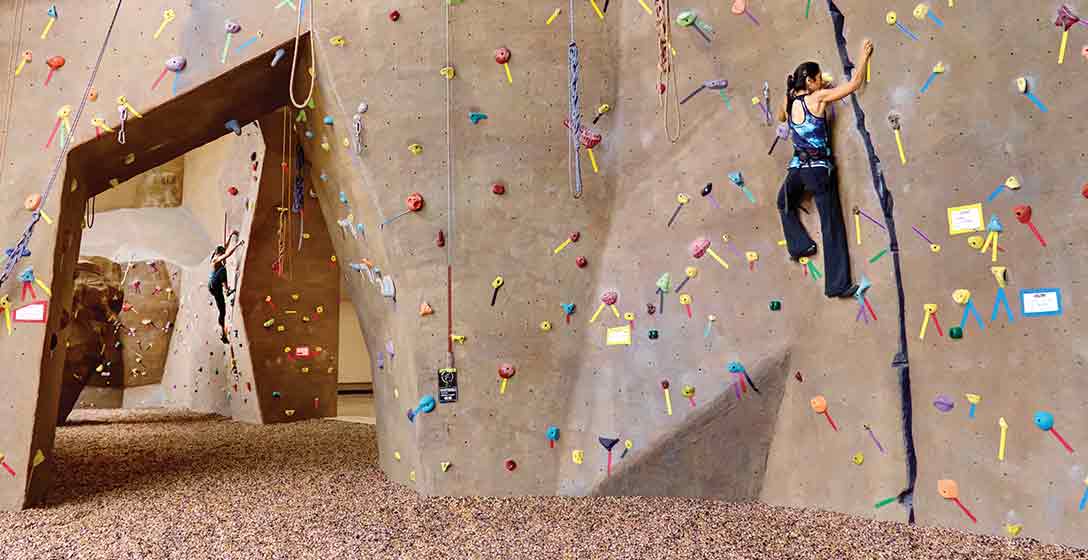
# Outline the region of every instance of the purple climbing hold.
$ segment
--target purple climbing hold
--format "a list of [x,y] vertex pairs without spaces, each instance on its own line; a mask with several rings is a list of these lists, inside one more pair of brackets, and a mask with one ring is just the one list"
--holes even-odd
[[940,411],[946,413],[950,411],[954,408],[955,404],[953,400],[949,397],[945,395],[940,395],[933,401],[933,405]]

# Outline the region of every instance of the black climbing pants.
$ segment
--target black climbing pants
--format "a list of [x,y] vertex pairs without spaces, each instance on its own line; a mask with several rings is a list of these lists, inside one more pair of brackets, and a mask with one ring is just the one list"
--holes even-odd
[[211,294],[212,294],[218,309],[218,323],[222,329],[225,325],[226,306],[225,299],[223,292],[223,287],[220,286],[214,289],[210,289]]
[[803,256],[815,243],[803,226],[798,213],[805,191],[812,194],[819,213],[823,246],[823,258],[825,269],[825,296],[836,297],[851,288],[851,277],[847,234],[840,200],[833,170],[820,166],[790,169],[778,194],[777,205],[780,213],[789,254],[795,258]]

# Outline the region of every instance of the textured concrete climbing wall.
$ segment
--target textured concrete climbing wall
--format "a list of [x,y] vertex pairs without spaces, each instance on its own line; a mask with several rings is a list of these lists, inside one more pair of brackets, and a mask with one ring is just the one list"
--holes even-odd
[[[292,186],[282,189],[281,184],[294,185],[293,176],[283,183],[283,170],[272,168],[261,175],[259,192],[253,203],[251,232],[238,302],[249,337],[249,352],[253,365],[263,422],[278,422],[335,415],[340,287],[332,243],[320,208],[308,193],[317,187],[307,181],[304,187],[303,220],[293,213],[286,217],[283,235],[285,257],[282,277],[271,268],[280,255],[278,232],[282,208],[289,213]],[[281,151],[273,148],[283,136],[283,112],[278,112],[261,119],[261,130],[270,155]]]
[[[1024,525],[1022,536],[1088,545],[1075,500],[1084,489],[1084,465],[1031,423],[1034,410],[1053,411],[1057,429],[1075,450],[1084,441],[1076,283],[1083,272],[1076,207],[1083,178],[1068,168],[1082,156],[1068,141],[1084,134],[1073,85],[1084,73],[1082,26],[1074,27],[1065,65],[1057,65],[1056,4],[1025,6],[1010,0],[931,7],[945,25],[910,17],[914,4],[841,0],[851,56],[864,36],[877,43],[872,82],[858,97],[896,202],[910,357],[912,432],[904,433],[903,387],[891,362],[898,348],[895,283],[886,233],[865,220],[861,246],[850,236],[855,275],[873,281],[869,296],[878,321],[856,321],[856,302],[824,300],[821,286],[785,257],[774,199],[789,151],[765,155],[774,134],[751,103],[767,81],[777,101],[787,72],[809,58],[843,79],[826,2],[814,0],[808,19],[802,2],[752,1],[748,9],[761,25],[729,12],[727,3],[692,2],[689,7],[716,30],[709,46],[695,32],[674,26],[680,95],[707,79],[729,79],[726,99],[705,91],[683,106],[680,141],[667,141],[657,103],[657,53],[653,19],[637,2],[613,2],[603,21],[582,1],[576,7],[583,113],[605,102],[615,108],[596,125],[605,140],[595,150],[599,175],[583,159],[586,193],[577,201],[568,194],[565,153],[567,14],[545,26],[557,4],[466,1],[451,7],[450,56],[445,56],[443,5],[401,1],[397,23],[380,7],[328,1],[318,6],[316,106],[295,130],[315,136],[304,144],[316,193],[373,358],[391,342],[396,354],[374,372],[383,467],[391,477],[433,494],[633,492],[652,485],[689,492],[670,477],[697,479],[706,496],[745,497],[904,521],[903,505],[872,506],[909,488],[907,441],[913,440],[919,467],[912,501],[919,522],[1001,534],[1008,518]],[[115,81],[101,97],[145,90],[165,57],[182,52],[192,63],[180,81],[187,88],[224,71],[248,51],[231,51],[226,65],[217,61],[223,19],[237,17],[244,27],[234,46],[258,29],[265,33],[251,53],[291,37],[291,11],[236,1],[229,6],[184,8],[159,42],[146,40],[164,5],[141,5],[125,16],[146,25],[117,30],[103,73]],[[42,64],[2,92],[19,111],[7,114],[4,185],[13,202],[37,187],[51,160],[39,150],[57,107],[77,96],[90,55],[75,52],[47,89],[41,90]],[[56,325],[21,327],[1,344],[42,345],[11,360],[21,379],[9,396],[12,431],[0,435],[0,450],[24,467],[0,492],[5,504],[19,506],[33,450],[51,442],[48,423],[33,431],[34,396],[58,375],[45,345]],[[996,289],[988,259],[948,232],[947,208],[978,202],[1005,224],[998,264],[1009,267],[1015,322],[989,319]],[[881,218],[871,172],[851,105],[837,104],[833,126],[842,204]],[[436,370],[447,363],[446,247],[452,251],[453,332],[467,339],[455,348],[461,399],[408,422],[403,413],[436,389]],[[49,45],[95,44],[104,16],[97,8],[72,7],[59,21]],[[13,66],[21,50],[46,48],[36,37],[45,2],[11,13],[18,29],[4,51]],[[588,320],[608,289],[619,293],[618,310],[636,314],[632,346],[606,347],[603,329],[625,324],[606,309],[592,325]],[[1062,288],[1066,310],[1062,316],[1023,317],[1018,310],[1021,288]],[[685,289],[693,297],[691,320],[672,292],[657,315],[647,315],[646,303],[658,303],[654,282],[665,271],[677,281],[691,264],[700,270]],[[970,288],[988,327],[968,323],[962,341],[947,338],[962,313],[950,293]],[[607,482],[600,436],[630,439],[634,445]],[[688,257],[687,246],[695,237],[707,237],[732,268]],[[939,479],[955,479],[977,525],[936,493]],[[753,472],[759,483],[709,476],[716,455]],[[451,90],[453,208],[446,203],[446,86]],[[938,303],[944,335],[918,340],[924,303]],[[729,361],[744,363],[762,393],[735,395]],[[363,153],[351,150],[351,121],[360,101],[367,101]],[[1028,203],[1049,245],[1042,248],[1011,210]],[[413,191],[426,197],[424,209],[379,228]],[[33,241],[35,269],[50,270],[54,232]],[[900,164],[886,115],[901,113],[908,164]],[[26,216],[13,204],[2,209],[4,238],[14,239]],[[839,432],[808,407],[815,395],[825,395]],[[1045,115],[1015,89],[1020,75],[1050,110]],[[380,295],[373,268],[396,280],[397,300]],[[665,226],[680,191],[694,197],[671,228]],[[505,361],[518,367],[501,396],[496,368]],[[738,429],[747,420],[773,424],[773,438]],[[999,416],[1009,423],[1007,456],[998,462]],[[752,204],[727,178],[741,170],[756,201]],[[948,68],[923,95],[918,90],[938,60]],[[492,52],[510,47],[512,85]],[[984,201],[1011,174],[1024,186]],[[674,415],[666,415],[660,380],[671,380]],[[884,22],[893,8],[919,41]],[[152,107],[170,95],[162,86],[136,103]],[[581,240],[554,256],[551,250],[573,230]],[[710,181],[721,210],[695,194]],[[344,233],[335,221],[350,217],[366,234]],[[973,419],[968,417],[965,392],[982,395]],[[943,414],[930,403],[943,394],[957,405]],[[733,250],[760,253],[752,272]],[[554,450],[544,437],[550,424],[563,430]],[[499,274],[506,279],[493,307],[490,281]],[[694,409],[679,393],[685,384],[696,388]],[[437,74],[448,61],[457,69],[452,83]],[[559,303],[578,304],[568,327]],[[943,247],[936,254],[911,225]],[[471,110],[489,115],[477,125],[468,121]],[[650,463],[656,455],[674,467],[665,471]],[[433,316],[417,314],[423,301],[435,308]],[[439,229],[445,230],[447,247],[434,246]],[[62,18],[87,18],[77,30]],[[493,183],[505,184],[506,195],[491,194]],[[576,269],[575,256],[586,256],[589,267]],[[701,407],[721,412],[711,422]],[[815,235],[815,213],[804,218]],[[704,337],[708,314],[718,317]]]

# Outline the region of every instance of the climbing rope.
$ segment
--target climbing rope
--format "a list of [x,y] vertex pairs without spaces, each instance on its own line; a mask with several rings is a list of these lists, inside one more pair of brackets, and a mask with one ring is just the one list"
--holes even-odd
[[[13,9],[14,15],[11,25],[11,33],[8,44],[12,45],[8,68],[16,65],[23,55],[13,46],[21,44],[22,31],[24,27],[22,21],[26,2],[19,1]],[[9,131],[15,96],[16,77],[13,73],[9,75],[7,93],[3,108],[3,117],[0,126],[2,130]],[[2,134],[0,138],[0,161],[6,161],[7,144],[9,134]],[[6,166],[0,166],[0,183],[1,185]]]
[[577,199],[582,196],[583,186],[580,163],[580,147],[578,136],[582,129],[578,90],[579,80],[579,51],[576,43],[575,32],[574,0],[569,0],[568,16],[570,28],[570,41],[568,47],[569,85],[569,113],[568,180],[573,198]]
[[[0,274],[0,287],[4,284],[22,258],[30,254],[29,243],[36,225],[41,219],[41,211],[35,211],[15,247],[9,249],[3,270]],[[118,0],[115,10],[95,62],[89,79],[86,85],[78,108],[72,121],[71,130],[78,130],[78,125],[89,96],[90,91],[98,72],[121,8],[124,0]],[[48,179],[47,184],[41,195],[41,208],[45,205],[54,187],[61,167],[66,160],[67,153],[73,142],[67,142],[61,148]]]
[[303,14],[305,7],[305,0],[300,0],[294,44],[294,49],[290,80],[290,99],[294,107],[298,109],[302,109],[309,103],[312,98],[316,80],[316,55],[315,32],[315,23],[316,1],[310,8],[310,22],[309,26],[312,63],[310,69],[311,82],[308,93],[304,101],[300,103],[295,99],[294,90],[294,83],[298,54],[298,50],[301,33]]
[[290,170],[290,164],[287,157],[289,137],[289,110],[284,106],[283,111],[283,120],[281,140],[281,197],[280,204],[276,209],[278,214],[277,221],[277,257],[273,264],[273,269],[278,276],[283,276],[287,257],[287,240],[289,233],[289,216],[286,210],[287,204],[287,187]]
[[[675,69],[676,63],[672,54],[671,37],[671,25],[669,0],[655,0],[655,14],[657,27],[659,60],[658,65],[658,85],[659,103],[662,109],[664,129],[669,140],[674,143],[679,140],[682,125],[680,115],[679,94]],[[669,96],[672,97],[675,116],[675,134],[670,132],[669,121]]]
[[[452,336],[453,332],[452,275],[452,270],[454,235],[453,229],[454,224],[453,160],[451,119],[452,109],[452,81],[451,77],[446,77],[446,132],[447,154],[447,229],[446,244],[447,278],[447,367],[451,368],[455,367]],[[445,54],[446,64],[444,68],[452,68],[450,34],[450,2],[446,2],[444,11],[445,19]]]

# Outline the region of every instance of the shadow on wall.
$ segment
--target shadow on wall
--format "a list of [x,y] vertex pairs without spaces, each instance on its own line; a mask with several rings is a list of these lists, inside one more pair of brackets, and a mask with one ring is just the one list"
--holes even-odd
[[[789,352],[760,361],[749,373],[758,386],[759,393],[750,390],[739,399],[733,391],[722,392],[712,402],[700,404],[699,412],[688,417],[686,422],[645,445],[647,451],[636,454],[628,464],[620,460],[612,475],[599,482],[592,493],[598,495],[655,496],[690,496],[736,501],[758,500],[763,486],[768,458],[776,427],[776,422],[788,375]],[[677,387],[670,387],[674,406],[689,406]],[[614,460],[618,460],[624,447],[622,442],[613,450]],[[603,452],[603,448],[585,452]]]

